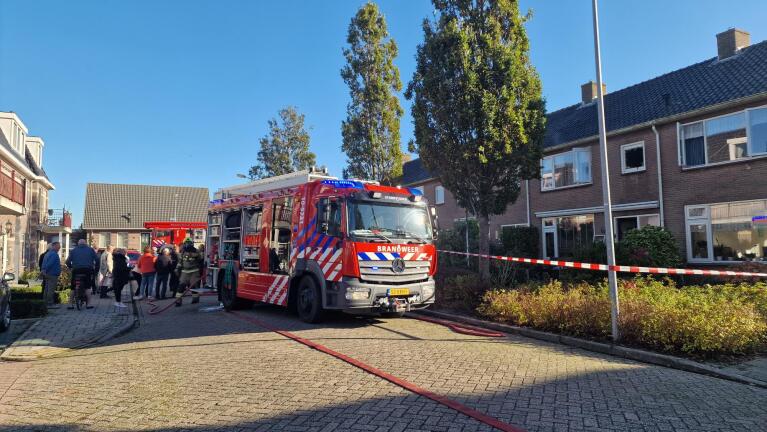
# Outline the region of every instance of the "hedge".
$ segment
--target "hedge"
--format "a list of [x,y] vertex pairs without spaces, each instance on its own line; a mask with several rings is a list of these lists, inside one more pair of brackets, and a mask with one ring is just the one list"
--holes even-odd
[[10,304],[11,308],[11,315],[13,319],[31,318],[43,316],[47,314],[47,308],[44,300],[36,299],[30,299],[12,299]]
[[[765,348],[767,341],[767,283],[710,285],[679,287],[670,279],[658,280],[648,277],[620,281],[620,304],[621,310],[619,326],[623,342],[664,352],[685,354],[700,357],[751,353]],[[480,314],[493,320],[575,336],[607,340],[610,335],[610,303],[606,281],[593,284],[582,282],[565,285],[558,280],[544,284],[530,284],[515,290],[495,290],[486,292],[477,310]]]

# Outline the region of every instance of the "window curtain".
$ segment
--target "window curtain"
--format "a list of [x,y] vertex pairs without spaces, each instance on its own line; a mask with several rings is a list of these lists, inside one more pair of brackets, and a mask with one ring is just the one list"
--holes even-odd
[[704,165],[706,161],[705,156],[704,139],[701,135],[700,137],[690,138],[686,138],[684,142],[685,158],[685,166],[693,166]]

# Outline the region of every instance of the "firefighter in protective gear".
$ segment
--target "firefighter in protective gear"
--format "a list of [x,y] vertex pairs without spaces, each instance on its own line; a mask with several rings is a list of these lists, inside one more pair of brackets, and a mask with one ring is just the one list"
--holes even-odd
[[[176,271],[179,278],[179,288],[176,294],[176,301],[175,305],[178,307],[182,305],[182,296],[187,289],[191,289],[195,287],[199,284],[204,266],[204,256],[195,248],[191,239],[187,239],[184,243]],[[192,303],[198,303],[200,295],[199,292],[192,291]]]

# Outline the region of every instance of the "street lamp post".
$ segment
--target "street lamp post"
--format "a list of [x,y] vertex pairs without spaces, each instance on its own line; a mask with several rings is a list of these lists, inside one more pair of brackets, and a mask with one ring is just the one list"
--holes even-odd
[[605,244],[607,253],[609,294],[611,302],[611,321],[612,339],[617,342],[619,338],[618,320],[619,316],[619,305],[617,281],[616,273],[614,269],[615,263],[615,255],[613,231],[611,201],[609,171],[607,152],[606,129],[604,111],[604,99],[602,79],[600,44],[599,37],[598,9],[597,0],[592,0],[595,61],[597,80],[597,104],[602,180],[602,186],[605,223]]

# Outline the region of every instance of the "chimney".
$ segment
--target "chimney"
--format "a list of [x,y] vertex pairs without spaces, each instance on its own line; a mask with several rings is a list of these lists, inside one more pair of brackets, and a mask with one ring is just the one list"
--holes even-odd
[[728,58],[736,54],[740,50],[749,46],[750,44],[750,35],[748,32],[734,28],[729,29],[716,35],[717,41],[718,57],[719,61]]
[[[582,104],[588,104],[594,100],[598,97],[597,90],[597,83],[593,81],[589,81],[581,86],[582,100]],[[606,94],[606,86],[603,82],[602,87],[603,94]]]

